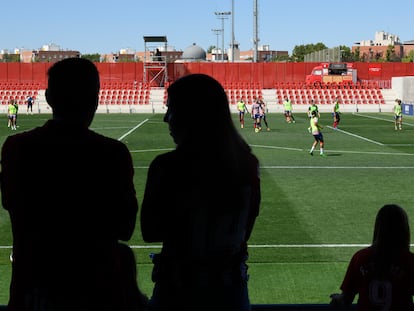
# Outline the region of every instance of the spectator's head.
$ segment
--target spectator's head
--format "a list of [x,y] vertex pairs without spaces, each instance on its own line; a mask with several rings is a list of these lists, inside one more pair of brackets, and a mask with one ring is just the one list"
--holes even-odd
[[[222,140],[234,130],[234,126],[231,117],[228,99],[224,89],[218,81],[207,75],[203,74],[190,74],[179,79],[172,84],[168,89],[168,108],[163,121],[168,122],[171,134],[177,144],[188,141],[194,144],[204,140],[204,143],[214,142],[214,140]],[[214,124],[204,124],[202,119],[211,114],[214,115]],[[195,120],[198,120],[196,125]]]
[[410,229],[407,215],[404,209],[397,205],[393,204],[389,204],[382,207],[379,211],[376,218],[373,240],[373,246],[374,246],[381,250],[399,250],[403,249],[408,250],[410,243]]
[[55,63],[48,71],[48,86],[46,92],[46,97],[48,104],[53,108],[53,115],[55,119],[75,124],[89,126],[92,121],[94,115],[98,104],[100,84],[99,73],[96,67],[91,61],[80,58],[68,58]]

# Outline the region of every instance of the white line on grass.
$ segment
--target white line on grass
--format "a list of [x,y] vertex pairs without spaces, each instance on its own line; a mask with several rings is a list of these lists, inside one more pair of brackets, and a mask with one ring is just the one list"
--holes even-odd
[[[254,248],[335,248],[362,247],[368,246],[370,244],[296,244],[298,245],[292,244],[271,244],[257,245],[251,244],[253,245],[249,245],[249,247]],[[159,245],[128,245],[132,248],[139,249],[159,249],[163,246]],[[11,246],[0,246],[0,249],[10,249],[13,247]]]
[[[414,166],[394,167],[396,166],[386,166],[382,167],[378,166],[364,166],[360,167],[356,166],[260,166],[261,169],[301,169],[299,170],[306,169],[358,169],[405,169],[409,170],[410,169],[414,169]],[[150,167],[146,166],[134,166],[134,169],[147,169]]]
[[381,143],[367,138],[362,136],[351,133],[340,129],[334,129],[330,126],[326,126],[329,128],[334,130],[345,134],[350,136],[358,138],[362,140],[376,144],[380,146],[384,146],[385,145]]
[[[363,247],[367,247],[371,244],[249,244],[248,247],[253,248],[342,248]],[[131,248],[144,249],[157,249],[163,247],[160,245],[130,245]],[[409,245],[414,247],[414,244]]]
[[[341,248],[366,247],[371,244],[249,244],[248,247],[251,248]],[[137,249],[161,249],[162,245],[128,245],[132,248]],[[13,246],[0,246],[0,249],[11,249]],[[413,248],[414,244],[410,244]]]
[[354,151],[336,150],[330,150],[330,152],[350,153],[355,154],[368,154],[379,155],[383,155],[402,156],[414,156],[414,154],[409,153],[393,152],[380,152],[362,151]]
[[254,248],[339,248],[360,247],[366,247],[370,245],[371,244],[285,244],[269,244],[271,245],[266,244],[264,245],[249,245],[249,247]]
[[264,148],[273,149],[287,150],[296,151],[304,151],[304,149],[296,148],[284,147],[274,146],[258,145],[249,145],[252,147]]
[[[251,248],[341,248],[362,247],[366,247],[370,245],[371,244],[256,244],[249,244],[248,246]],[[163,246],[159,245],[130,245],[131,248],[142,249],[159,249]]]
[[[374,119],[388,122],[393,123],[396,121],[392,119],[386,119],[372,116],[363,114],[355,113],[353,113],[353,115],[366,118]],[[410,123],[403,122],[403,125],[410,126],[414,126],[414,124],[410,124]]]
[[150,119],[145,119],[145,120],[141,122],[130,130],[130,131],[127,132],[119,138],[117,139],[120,141],[130,134],[138,128],[147,122]]
[[[384,155],[391,155],[396,156],[394,155],[401,156],[414,156],[414,154],[405,153],[387,152],[377,152],[363,151],[359,151],[333,150],[325,149],[326,152],[331,153],[342,153],[363,154]],[[308,149],[293,148],[283,147],[274,146],[258,145],[249,145],[252,147],[261,148],[274,149],[285,150],[294,151],[298,151],[302,152],[304,151],[308,151]],[[388,145],[382,145],[385,146],[390,146]]]
[[139,150],[135,150],[129,151],[132,153],[138,153],[151,152],[168,151],[174,150],[174,148],[162,148],[160,149],[153,149]]
[[259,168],[266,169],[414,169],[414,166],[405,166],[403,167],[389,166],[341,166],[262,166]]

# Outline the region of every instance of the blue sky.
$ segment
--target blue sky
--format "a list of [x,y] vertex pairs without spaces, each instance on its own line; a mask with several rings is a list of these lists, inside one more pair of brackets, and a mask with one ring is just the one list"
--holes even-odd
[[[3,28],[0,32],[0,48],[12,51],[16,48],[38,49],[46,44],[54,43],[65,50],[78,50],[82,53],[106,53],[117,52],[121,49],[130,48],[140,52],[144,50],[143,36],[167,36],[168,44],[178,50],[184,50],[193,43],[205,49],[217,43],[217,36],[212,29],[221,29],[222,21],[213,13],[231,11],[233,0],[59,0],[20,0],[16,1],[2,1],[1,7]],[[302,0],[293,1],[271,0],[258,0],[259,33],[260,45],[269,45],[271,49],[291,52],[296,45],[323,43],[330,48],[340,45],[352,46],[356,42],[373,39],[376,31],[383,31],[400,36],[401,42],[414,40],[414,25],[411,20],[414,9],[414,0],[393,1],[385,0],[354,0],[338,1],[320,0],[316,1]],[[253,46],[253,0],[234,0],[234,33],[241,50],[250,50]],[[231,41],[232,21],[230,16],[224,22],[224,40],[226,49]],[[223,42],[219,35],[219,48]]]

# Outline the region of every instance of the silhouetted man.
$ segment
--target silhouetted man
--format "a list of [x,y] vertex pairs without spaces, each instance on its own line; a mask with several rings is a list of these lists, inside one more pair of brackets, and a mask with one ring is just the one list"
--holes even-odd
[[8,311],[39,310],[127,310],[128,300],[123,271],[128,271],[120,264],[125,261],[120,254],[126,252],[118,240],[129,241],[134,231],[138,206],[133,180],[134,171],[131,156],[126,146],[117,140],[102,136],[89,129],[97,107],[100,84],[98,70],[92,62],[78,58],[69,58],[56,63],[48,70],[48,87],[46,91],[46,98],[53,111],[53,118],[40,127],[8,137],[2,148],[2,159],[1,186],[3,207],[9,212],[13,231],[13,264]]

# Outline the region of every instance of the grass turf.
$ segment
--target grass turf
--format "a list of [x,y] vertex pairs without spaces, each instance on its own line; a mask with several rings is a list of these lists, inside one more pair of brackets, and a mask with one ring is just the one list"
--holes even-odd
[[[371,241],[375,216],[379,208],[386,203],[397,203],[406,209],[412,221],[414,217],[413,191],[414,129],[414,117],[404,115],[404,127],[402,131],[394,131],[393,114],[343,114],[338,131],[331,129],[332,119],[331,114],[322,114],[320,121],[324,126],[325,150],[327,157],[319,157],[317,147],[313,157],[307,154],[314,138],[306,131],[309,124],[306,113],[295,115],[297,123],[287,124],[281,114],[269,114],[267,118],[271,130],[254,133],[251,120],[246,120],[246,127],[240,130],[260,160],[262,184],[262,200],[261,211],[249,243],[249,265],[250,279],[249,283],[251,302],[257,304],[277,304],[328,303],[330,294],[337,291],[344,275],[347,264],[354,252]],[[154,156],[174,147],[166,125],[162,120],[163,115],[141,114],[98,114],[91,127],[95,131],[123,141],[132,153],[136,172],[135,181],[138,199],[141,203],[148,165]],[[12,242],[8,214],[0,208],[0,304],[7,304],[11,268],[9,260],[10,246]],[[141,238],[138,220],[136,231],[130,242],[137,256],[140,287],[150,296],[153,285],[150,278],[152,265],[149,259],[149,253],[159,250],[159,244],[145,244]],[[49,115],[28,115],[20,114],[18,132],[43,124]],[[189,120],[189,130],[196,131],[199,126],[214,126],[214,116],[207,119]],[[6,127],[6,118],[0,130],[0,143],[13,132]],[[239,127],[237,116],[233,115],[235,123]]]

